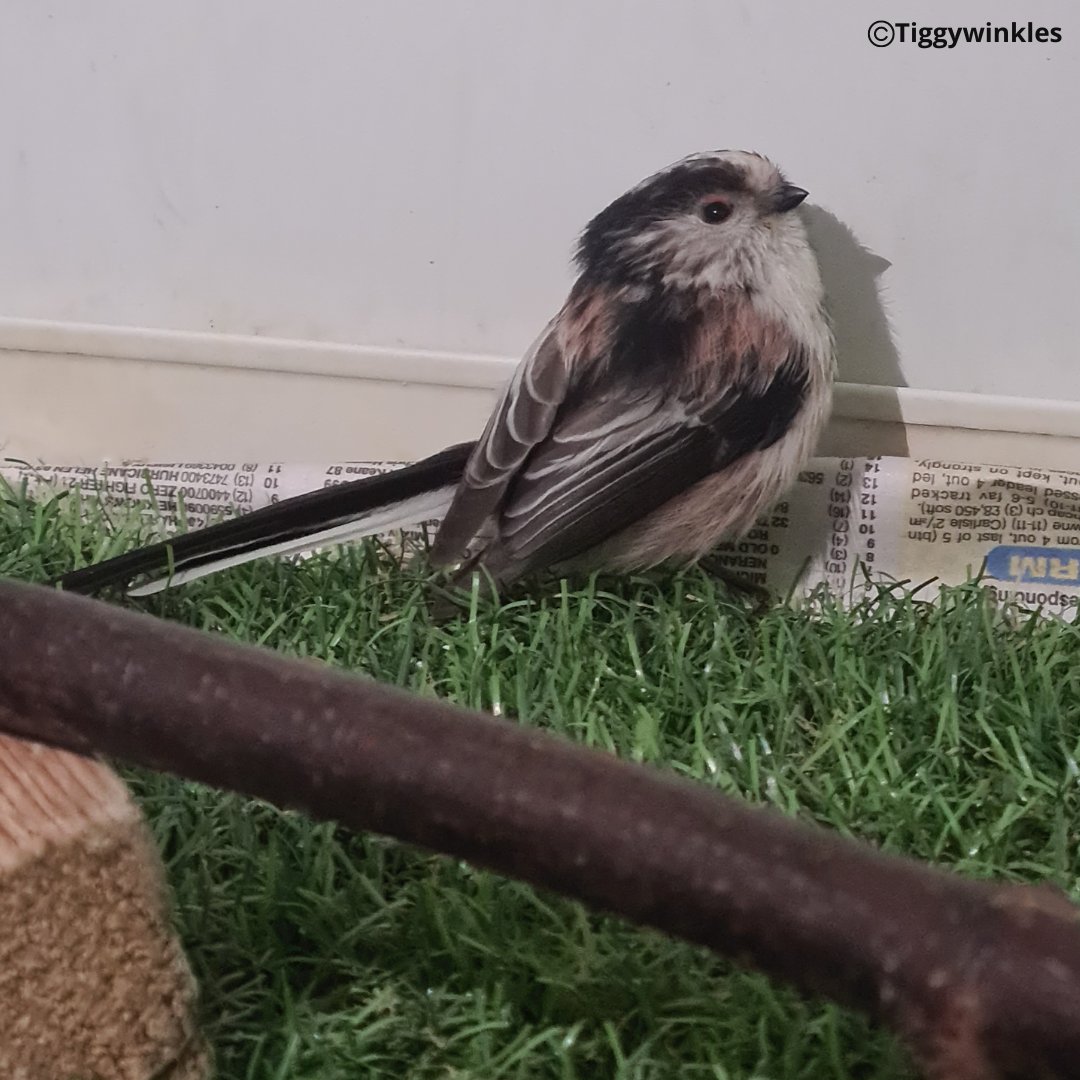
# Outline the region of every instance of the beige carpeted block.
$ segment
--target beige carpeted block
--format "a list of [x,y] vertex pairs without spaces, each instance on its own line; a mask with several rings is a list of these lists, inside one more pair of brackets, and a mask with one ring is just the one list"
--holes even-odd
[[81,757],[0,735],[0,1076],[5,1080],[199,1080],[210,1075],[209,1056],[194,1024],[195,985],[185,957],[173,932],[159,858],[140,814],[121,780],[106,766]]

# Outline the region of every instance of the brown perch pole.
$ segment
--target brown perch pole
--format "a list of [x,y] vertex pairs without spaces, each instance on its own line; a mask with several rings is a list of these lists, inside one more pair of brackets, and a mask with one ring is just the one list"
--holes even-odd
[[1022,1080],[1080,1077],[1080,911],[1054,888],[976,882],[892,856],[770,812],[749,807],[692,783],[490,717],[80,597],[11,582],[0,584],[0,729],[80,752],[100,753],[251,795],[458,857],[697,943],[886,1022],[906,1040],[926,1076],[941,1080]]

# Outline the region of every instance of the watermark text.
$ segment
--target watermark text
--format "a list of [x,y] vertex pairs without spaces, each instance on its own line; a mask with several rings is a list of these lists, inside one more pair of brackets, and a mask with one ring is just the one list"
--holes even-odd
[[1061,27],[1049,27],[1032,23],[1014,21],[1008,24],[996,24],[989,21],[982,25],[954,26],[925,25],[910,21],[875,20],[868,28],[867,35],[870,44],[882,48],[897,43],[914,45],[920,48],[954,49],[962,45],[991,44],[1039,44],[1058,43],[1062,41]]

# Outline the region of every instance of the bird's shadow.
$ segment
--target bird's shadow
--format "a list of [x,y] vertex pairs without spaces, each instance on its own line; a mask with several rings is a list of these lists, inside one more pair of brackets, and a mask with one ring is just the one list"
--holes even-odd
[[[862,244],[849,227],[828,210],[810,204],[802,211],[809,238],[817,256],[825,289],[827,306],[833,323],[838,363],[838,382],[895,387],[907,386],[900,358],[883,300],[881,279],[892,263]],[[878,452],[906,456],[908,450],[898,398],[884,393],[878,403],[879,415],[889,430],[880,432]],[[826,452],[843,454],[865,452],[859,444],[846,451],[843,445],[844,438],[858,434],[846,424],[835,424],[834,441],[826,439]]]

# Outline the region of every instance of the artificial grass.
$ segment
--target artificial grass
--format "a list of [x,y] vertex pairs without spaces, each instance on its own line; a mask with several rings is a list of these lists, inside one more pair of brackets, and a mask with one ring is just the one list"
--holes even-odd
[[[681,772],[720,790],[976,876],[1055,881],[1080,901],[1080,625],[998,613],[977,584],[949,590],[936,606],[884,587],[848,613],[821,597],[800,610],[780,606],[757,617],[700,571],[553,587],[535,599],[475,608],[473,618],[436,626],[426,615],[425,571],[375,541],[296,563],[262,561],[129,605],[179,622],[360,672]],[[127,775],[162,847],[175,897],[179,929],[203,988],[203,1022],[224,1080],[411,1078],[418,1080],[727,1078],[896,1080],[914,1075],[901,1051],[859,1018],[821,1002],[810,1002],[702,952],[468,866],[169,778],[129,769]],[[108,524],[99,509],[68,498],[33,501],[11,491],[0,495],[0,575],[36,581],[133,545],[146,528],[135,518]]]

